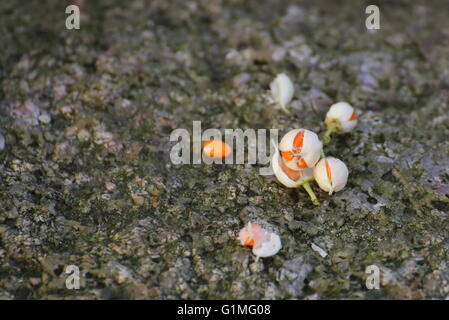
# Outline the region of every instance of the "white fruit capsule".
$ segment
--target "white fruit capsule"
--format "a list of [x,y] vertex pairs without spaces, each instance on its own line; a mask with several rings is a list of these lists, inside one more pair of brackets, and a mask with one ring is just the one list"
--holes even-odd
[[297,167],[297,166],[293,169],[289,168],[281,156],[281,152],[278,150],[277,146],[273,143],[276,150],[271,160],[272,167],[275,175],[279,182],[281,182],[285,186],[291,188],[297,188],[301,186],[306,190],[312,201],[315,205],[319,205],[319,201],[311,188],[309,184],[309,181],[313,180],[313,169],[307,167],[303,169]]
[[281,140],[279,147],[284,162],[289,169],[298,170],[308,168],[313,168],[320,158],[322,148],[322,144],[317,135],[312,131],[304,129],[295,129],[288,132]]
[[280,250],[282,246],[280,237],[276,234],[272,232],[269,232],[266,237],[265,241],[262,242],[260,246],[254,246],[252,251],[256,256],[258,258],[265,257],[269,257],[275,255]]
[[357,118],[353,108],[351,105],[345,102],[339,102],[332,105],[326,115],[325,123],[328,128],[333,128],[337,132],[348,132],[352,131],[355,127],[357,123]]
[[275,79],[270,83],[271,92],[275,102],[281,107],[285,109],[287,105],[291,100],[293,96],[294,91],[294,87],[292,82],[286,74],[282,73],[277,75]]
[[334,192],[338,192],[344,188],[347,182],[348,176],[348,169],[346,165],[340,160],[336,158],[331,157],[327,157],[320,160],[316,166],[313,171],[313,175],[320,188],[330,194]]
[[304,181],[312,179],[313,170],[309,168],[303,169],[298,169],[294,170],[287,167],[283,161],[280,156],[279,151],[276,150],[272,158],[272,165],[273,171],[275,175],[279,182],[280,182],[285,186],[289,188],[296,188],[300,186]]

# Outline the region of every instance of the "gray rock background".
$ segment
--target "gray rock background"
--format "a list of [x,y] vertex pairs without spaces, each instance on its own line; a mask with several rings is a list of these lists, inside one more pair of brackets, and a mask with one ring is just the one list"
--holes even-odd
[[[191,0],[73,1],[82,5],[81,30],[66,30],[65,2],[53,0],[20,2],[7,0],[0,3],[0,299],[320,299],[329,298],[384,299],[440,299],[449,298],[449,142],[449,9],[447,1],[378,1],[381,13],[381,29],[373,33],[365,30],[365,8],[370,2],[293,1]],[[279,128],[282,134],[292,128],[304,127],[323,134],[323,119],[328,106],[337,100],[348,100],[358,111],[360,123],[352,134],[335,137],[325,153],[344,159],[350,170],[348,186],[332,197],[313,186],[322,206],[314,207],[303,190],[287,190],[272,178],[258,175],[259,165],[171,165],[169,133],[176,128],[191,129],[193,120],[201,120],[204,128]],[[259,222],[274,229],[281,237],[284,246],[276,256],[256,261],[250,250],[241,246],[235,236],[248,221]],[[290,116],[274,108],[266,99],[269,82],[283,70],[293,79],[296,89]],[[65,266],[74,264],[81,268],[81,290],[70,290],[65,288]],[[365,268],[373,263],[382,270],[381,289],[367,291]],[[312,243],[329,253],[324,258],[311,248]]]

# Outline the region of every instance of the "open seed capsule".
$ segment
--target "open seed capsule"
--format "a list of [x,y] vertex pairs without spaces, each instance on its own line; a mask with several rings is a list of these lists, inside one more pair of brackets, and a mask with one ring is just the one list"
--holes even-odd
[[247,226],[242,229],[239,234],[239,239],[242,245],[248,246],[253,248],[252,252],[256,255],[257,259],[261,257],[268,257],[276,254],[281,248],[281,241],[279,236],[273,232],[264,229],[257,224],[253,224],[249,222]]
[[285,186],[289,188],[297,188],[302,186],[306,191],[314,204],[319,206],[319,201],[311,188],[309,184],[309,181],[313,180],[313,170],[310,168],[295,170],[288,168],[282,159],[278,150],[277,149],[272,158],[272,167],[275,175],[279,182],[280,182]]
[[272,161],[272,165],[273,171],[275,175],[279,182],[280,182],[285,186],[289,188],[296,188],[300,186],[304,181],[311,180],[313,175],[313,170],[309,168],[303,169],[296,168],[298,169],[294,170],[287,166],[282,159],[278,151],[276,151],[273,156]]
[[308,168],[313,168],[317,162],[319,160],[322,148],[322,144],[317,135],[312,131],[304,129],[294,129],[285,134],[280,143],[279,146],[283,160],[287,167],[293,170],[296,170]]

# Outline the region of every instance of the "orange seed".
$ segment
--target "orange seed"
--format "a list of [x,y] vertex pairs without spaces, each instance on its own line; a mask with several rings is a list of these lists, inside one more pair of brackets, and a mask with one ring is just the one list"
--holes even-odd
[[231,152],[231,147],[225,142],[220,140],[210,139],[203,144],[203,153],[209,157],[212,158],[226,158]]
[[291,161],[293,158],[293,153],[289,151],[281,151],[282,157],[287,161]]
[[254,245],[254,239],[248,238],[247,238],[244,243],[245,246],[253,247]]
[[328,178],[331,183],[332,180],[332,175],[330,165],[329,165],[327,160],[325,161],[326,173]]
[[302,148],[303,144],[304,135],[304,131],[300,131],[295,137],[293,143],[294,147],[299,149],[298,152],[300,152]]
[[305,158],[300,158],[298,162],[297,161],[297,165],[298,167],[303,169],[308,168],[307,164],[304,159]]
[[295,170],[291,169],[285,165],[285,163],[281,160],[283,159],[279,159],[279,163],[282,170],[287,176],[289,178],[294,181],[298,181],[301,177],[301,171],[299,170]]
[[352,121],[357,119],[355,112],[354,111],[349,119],[349,121]]

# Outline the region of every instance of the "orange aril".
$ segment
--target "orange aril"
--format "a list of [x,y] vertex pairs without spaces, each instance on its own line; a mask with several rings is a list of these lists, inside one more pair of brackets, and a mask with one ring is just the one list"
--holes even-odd
[[302,169],[308,168],[307,164],[304,159],[305,158],[300,158],[297,163],[297,166]]
[[331,183],[332,180],[332,175],[330,165],[329,165],[327,160],[325,161],[326,173],[328,178]]
[[349,121],[352,121],[357,119],[355,112],[354,111],[349,119]]
[[210,139],[203,144],[203,153],[209,157],[212,158],[226,158],[231,152],[231,147],[225,142],[221,140]]
[[298,149],[298,153],[302,149],[304,136],[304,131],[300,131],[295,137],[293,142],[293,146]]
[[250,247],[254,246],[254,239],[248,238],[247,238],[244,243],[245,246],[249,246]]
[[292,152],[288,151],[281,151],[282,157],[283,157],[285,161],[291,161],[293,158],[294,157]]
[[281,160],[283,159],[279,159],[279,163],[283,172],[287,175],[287,177],[294,181],[298,181],[301,177],[301,171],[299,170],[295,170],[291,169],[285,165],[285,163]]

